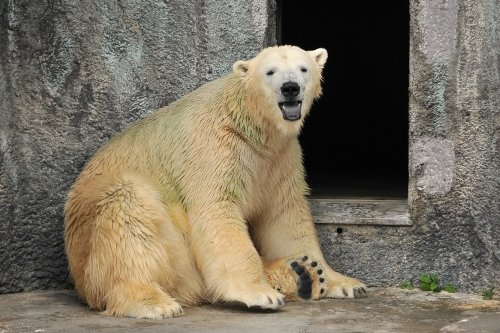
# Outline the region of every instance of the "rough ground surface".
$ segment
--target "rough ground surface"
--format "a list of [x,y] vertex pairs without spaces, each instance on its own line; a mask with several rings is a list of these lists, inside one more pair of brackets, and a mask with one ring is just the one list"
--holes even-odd
[[416,290],[408,291],[397,288],[371,289],[369,297],[355,300],[328,300],[304,303],[289,303],[278,312],[252,312],[238,307],[205,305],[200,307],[186,308],[183,317],[161,320],[151,320],[110,317],[89,310],[79,303],[73,291],[67,290],[45,291],[0,295],[0,333],[49,332],[212,332],[368,332],[376,333],[389,332],[489,332],[500,332],[500,300],[483,301],[480,296],[460,293],[450,294],[445,292],[431,293]]

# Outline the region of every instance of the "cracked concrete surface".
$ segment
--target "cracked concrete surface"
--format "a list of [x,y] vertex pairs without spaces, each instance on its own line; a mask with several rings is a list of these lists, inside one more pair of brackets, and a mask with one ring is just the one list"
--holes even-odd
[[178,318],[158,320],[110,317],[91,311],[80,303],[72,290],[58,290],[0,295],[0,333],[55,332],[209,332],[369,332],[375,333],[390,332],[500,332],[500,300],[484,301],[477,295],[459,293],[451,294],[445,292],[437,293],[424,292],[417,290],[408,291],[397,288],[371,288],[369,297],[361,299],[325,300],[314,302],[288,303],[281,310],[274,312],[256,312],[233,306],[206,305],[197,307],[186,308],[183,316]]

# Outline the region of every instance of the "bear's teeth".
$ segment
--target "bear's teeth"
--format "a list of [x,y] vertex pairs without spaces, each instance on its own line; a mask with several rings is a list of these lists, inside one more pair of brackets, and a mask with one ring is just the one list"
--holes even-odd
[[284,119],[287,120],[292,121],[297,120],[301,118],[301,101],[289,101],[280,103],[279,102],[279,106],[282,112],[283,116]]

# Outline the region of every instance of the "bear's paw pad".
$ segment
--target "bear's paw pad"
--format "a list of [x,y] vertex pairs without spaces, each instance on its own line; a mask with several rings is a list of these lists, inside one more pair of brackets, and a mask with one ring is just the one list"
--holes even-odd
[[324,294],[325,290],[325,279],[323,275],[324,271],[317,261],[309,258],[311,257],[305,255],[298,259],[290,260],[289,264],[292,270],[296,273],[297,291],[299,297],[306,300],[312,298],[313,288],[313,283],[316,278],[318,283],[318,288],[320,295]]

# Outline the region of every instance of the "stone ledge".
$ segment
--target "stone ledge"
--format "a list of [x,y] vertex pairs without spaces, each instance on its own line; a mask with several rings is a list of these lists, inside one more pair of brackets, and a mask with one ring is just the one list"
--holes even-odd
[[401,199],[340,199],[310,198],[310,204],[316,224],[343,224],[366,225],[381,225],[410,226],[411,224],[409,217],[407,200]]

